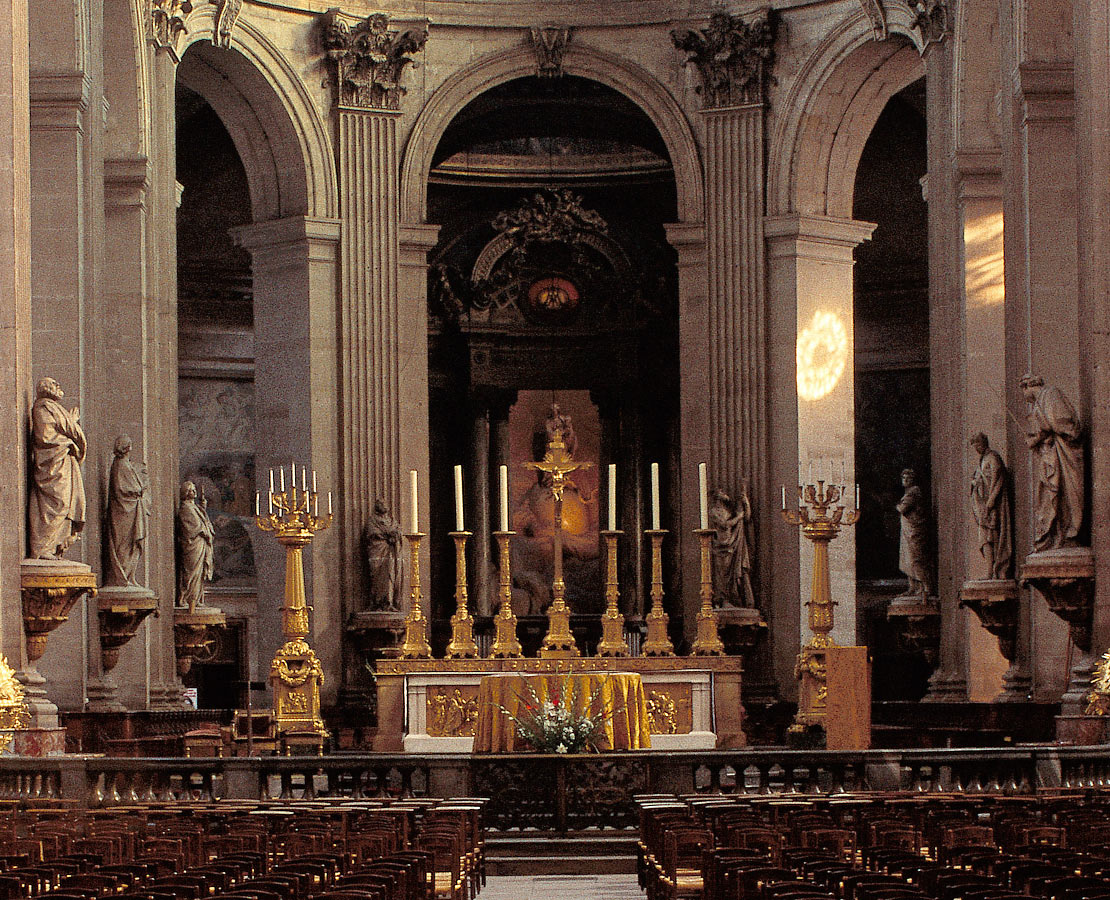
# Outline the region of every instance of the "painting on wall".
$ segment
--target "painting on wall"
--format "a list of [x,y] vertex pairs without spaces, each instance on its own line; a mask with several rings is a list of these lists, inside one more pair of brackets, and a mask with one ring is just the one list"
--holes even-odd
[[600,448],[600,422],[596,406],[590,400],[589,391],[541,391],[521,390],[509,416],[510,449],[509,488],[512,528],[519,534],[513,543],[513,604],[517,615],[536,615],[544,612],[550,602],[554,567],[554,501],[544,475],[527,470],[523,464],[544,458],[553,403],[569,424],[567,444],[575,459],[591,463],[591,467],[571,473],[563,498],[563,555],[567,602],[574,613],[599,614],[604,608],[600,579],[598,496]]
[[223,588],[253,588],[257,582],[253,542],[259,534],[254,522],[255,466],[253,442],[254,422],[254,385],[251,381],[207,378],[180,378],[179,383],[179,431],[181,451],[180,463],[181,481],[192,480],[208,504],[207,511],[215,532],[213,585]]

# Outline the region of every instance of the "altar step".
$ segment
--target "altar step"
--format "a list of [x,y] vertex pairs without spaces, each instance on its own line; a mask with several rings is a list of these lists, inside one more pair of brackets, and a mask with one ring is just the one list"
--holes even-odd
[[496,833],[486,835],[486,862],[488,875],[495,876],[586,875],[635,874],[636,833],[631,831],[613,832],[586,831],[557,836],[548,832]]

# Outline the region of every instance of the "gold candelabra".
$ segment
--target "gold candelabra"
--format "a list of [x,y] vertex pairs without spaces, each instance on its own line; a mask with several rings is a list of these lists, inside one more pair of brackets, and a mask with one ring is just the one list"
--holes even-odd
[[518,658],[522,656],[522,647],[517,636],[517,619],[511,607],[512,592],[510,540],[517,532],[500,530],[493,533],[498,546],[500,564],[499,579],[500,606],[494,620],[495,626],[495,639],[490,652],[491,658]]
[[604,657],[624,657],[629,655],[624,633],[625,620],[619,609],[619,596],[617,546],[618,537],[624,533],[619,530],[606,530],[601,532],[606,542],[606,586],[605,593],[607,604],[606,610],[602,617],[602,637],[597,649],[598,655]]
[[566,658],[581,656],[570,628],[570,611],[565,602],[565,584],[563,576],[562,529],[562,509],[564,489],[569,482],[568,475],[574,471],[591,467],[592,463],[576,461],[566,447],[564,432],[556,419],[556,425],[542,461],[523,463],[526,468],[544,473],[549,477],[554,505],[554,571],[552,589],[553,599],[548,611],[549,628],[541,646],[540,656],[544,658]]
[[455,542],[456,554],[456,611],[451,618],[452,636],[446,651],[446,659],[467,659],[478,658],[479,654],[473,633],[473,619],[468,608],[467,570],[465,553],[467,540],[472,534],[468,531],[454,531],[449,534]]
[[650,593],[652,603],[651,608],[646,618],[647,632],[643,648],[643,655],[651,657],[671,657],[675,655],[673,645],[667,633],[669,618],[663,607],[663,591],[661,546],[664,536],[669,532],[665,529],[649,529],[645,531],[651,540],[652,564],[652,579]]
[[810,726],[824,726],[826,719],[827,685],[826,650],[835,645],[830,635],[834,625],[834,602],[831,593],[829,562],[829,543],[837,537],[842,526],[856,524],[860,517],[857,488],[857,508],[847,512],[841,502],[845,486],[819,480],[814,484],[798,485],[798,510],[787,509],[784,496],[782,515],[789,524],[800,526],[803,535],[813,542],[814,556],[810,599],[807,603],[809,628],[813,633],[811,640],[800,650],[795,667],[795,675],[800,681],[798,714],[789,730],[796,733],[803,732]]
[[711,551],[711,543],[715,530],[707,528],[694,529],[700,544],[701,579],[700,588],[700,607],[697,617],[697,635],[692,647],[691,654],[697,656],[724,656],[724,646],[719,635],[718,615],[712,604],[713,594]]
[[308,490],[304,468],[301,472],[302,489],[298,492],[294,465],[291,491],[284,491],[284,474],[281,491],[268,493],[268,515],[256,514],[256,522],[261,531],[272,532],[286,550],[285,593],[284,604],[281,608],[284,643],[276,652],[271,664],[270,678],[274,696],[276,722],[279,733],[299,732],[315,732],[322,741],[326,733],[320,713],[320,689],[324,678],[320,662],[306,640],[310,632],[309,611],[304,584],[303,549],[309,545],[317,532],[329,527],[332,521],[329,496],[329,513],[319,516],[319,497],[315,487],[315,472],[312,490]]
[[410,547],[410,609],[405,621],[405,636],[401,653],[402,657],[408,659],[431,659],[431,650],[428,638],[428,621],[423,611],[421,580],[420,545],[421,540],[425,535],[419,531],[404,535]]

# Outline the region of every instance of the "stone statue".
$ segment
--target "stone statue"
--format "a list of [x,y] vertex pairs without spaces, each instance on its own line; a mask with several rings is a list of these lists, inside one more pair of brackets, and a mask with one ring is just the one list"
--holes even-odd
[[917,482],[914,470],[907,468],[902,471],[903,496],[895,506],[901,517],[899,556],[899,568],[907,577],[909,582],[905,597],[927,597],[932,593],[931,568],[929,557],[929,512],[926,497]]
[[1033,456],[1032,466],[1036,484],[1034,495],[1034,550],[1039,551],[1076,546],[1083,522],[1084,508],[1084,467],[1083,428],[1074,407],[1058,388],[1046,385],[1040,376],[1025,375],[1020,382],[1026,402],[1030,404],[1028,419],[1027,444]]
[[989,565],[989,579],[1004,580],[1012,578],[1013,552],[1009,473],[1000,455],[990,447],[987,436],[981,431],[972,437],[969,443],[980,456],[971,481],[971,500],[974,519],[978,527],[980,552]]
[[742,489],[736,501],[723,491],[718,489],[713,491],[708,512],[709,525],[715,532],[712,541],[714,600],[717,606],[728,607],[755,608],[755,600],[751,582],[752,564],[748,532],[751,515],[751,506],[746,491]]
[[114,447],[115,458],[111,467],[108,484],[107,569],[105,582],[107,586],[139,586],[136,575],[147,531],[147,523],[151,510],[151,499],[145,466],[133,462],[130,457],[132,442],[129,436],[121,435],[116,440]]
[[376,612],[394,612],[400,610],[399,593],[402,581],[401,531],[398,523],[392,517],[382,499],[377,499],[374,505],[374,510],[363,531],[363,546],[369,574],[369,583],[365,609]]
[[197,500],[197,490],[193,482],[187,481],[181,485],[181,497],[176,520],[176,534],[178,550],[178,577],[177,606],[194,612],[197,606],[203,605],[204,583],[212,579],[214,570],[214,529],[206,511],[207,500],[202,496]]
[[86,520],[86,500],[80,463],[84,460],[87,449],[86,439],[79,422],[79,408],[65,409],[60,402],[65,394],[53,378],[45,377],[37,384],[37,397],[31,411],[33,481],[29,498],[30,558],[58,559],[78,538]]

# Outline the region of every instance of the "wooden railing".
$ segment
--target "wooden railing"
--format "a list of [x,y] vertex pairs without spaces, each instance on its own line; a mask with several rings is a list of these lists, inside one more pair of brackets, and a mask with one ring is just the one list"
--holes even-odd
[[1110,747],[1029,746],[1003,749],[895,750],[852,753],[771,749],[662,753],[647,751],[572,756],[527,754],[484,755],[340,754],[322,757],[272,757],[191,759],[124,759],[87,756],[0,759],[0,801],[34,805],[68,804],[77,807],[105,807],[138,803],[182,804],[237,799],[278,802],[304,799],[487,796],[486,821],[491,828],[533,828],[564,831],[591,827],[624,828],[636,825],[632,795],[647,792],[814,796],[868,791],[951,792],[973,795],[1030,793],[1048,789],[1093,789],[1110,787]]

